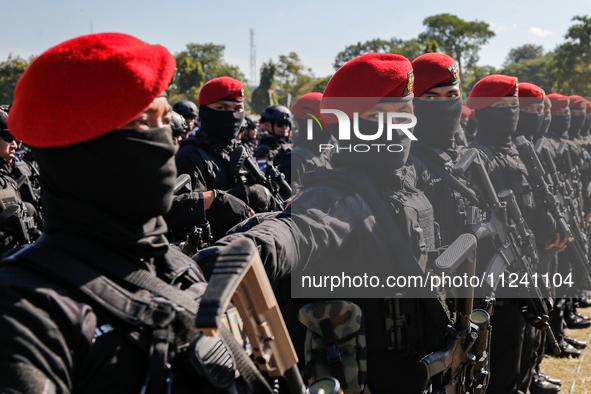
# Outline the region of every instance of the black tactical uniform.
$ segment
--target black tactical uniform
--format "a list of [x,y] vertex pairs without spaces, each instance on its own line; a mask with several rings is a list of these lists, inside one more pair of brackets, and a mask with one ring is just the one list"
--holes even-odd
[[[250,238],[258,245],[262,259],[270,279],[278,290],[278,299],[300,360],[304,360],[302,352],[305,328],[297,319],[297,310],[314,299],[291,299],[289,275],[295,270],[300,270],[305,266],[313,267],[321,265],[326,272],[338,272],[344,258],[361,262],[359,269],[366,272],[375,272],[378,266],[388,266],[392,275],[409,275],[406,264],[392,257],[387,240],[392,243],[391,234],[385,235],[381,229],[367,225],[375,220],[372,208],[358,193],[350,191],[350,183],[334,181],[327,184],[319,183],[305,188],[301,195],[282,213],[276,217],[267,220],[245,233],[229,235],[215,244],[223,246],[240,237]],[[368,372],[367,383],[372,393],[391,392],[392,379],[396,379],[396,388],[404,392],[413,392],[418,390],[417,362],[427,353],[437,350],[442,346],[441,337],[438,333],[444,328],[428,314],[422,300],[401,297],[400,301],[401,315],[393,316],[388,315],[388,301],[381,299],[352,299],[363,311],[365,318],[368,358],[367,368]],[[410,244],[420,258],[420,242],[427,246],[422,253],[434,248],[432,216],[427,214],[431,209],[429,202],[412,184],[414,176],[412,169],[405,167],[389,180],[377,179],[370,180],[377,193],[394,210],[394,204],[404,198],[408,204],[420,202],[425,207],[423,223],[408,223],[398,207],[397,214],[392,216],[400,228],[421,227],[423,236],[420,240],[415,238],[416,233],[407,233],[407,239],[397,241]],[[398,349],[389,337],[389,332],[385,328],[387,318],[399,319],[406,315],[404,335],[400,340],[403,345]],[[352,169],[341,169],[345,174],[356,171]]]
[[[104,33],[76,38],[49,50],[39,57],[40,67],[29,67],[21,78],[9,121],[11,132],[25,143],[35,146],[35,155],[42,170],[43,204],[46,213],[45,234],[37,243],[19,248],[1,261],[0,277],[0,393],[170,393],[169,380],[173,378],[172,392],[182,392],[180,371],[169,368],[181,342],[190,342],[195,335],[193,301],[204,292],[205,283],[199,270],[191,267],[191,260],[170,247],[164,235],[168,229],[161,216],[170,208],[175,177],[174,156],[176,150],[169,127],[150,129],[143,127],[114,130],[102,123],[95,123],[74,133],[59,134],[59,130],[66,127],[43,116],[35,120],[39,127],[32,129],[24,125],[36,107],[30,100],[42,99],[50,113],[64,111],[57,116],[62,123],[72,119],[72,96],[85,96],[91,91],[109,98],[109,105],[119,109],[109,120],[123,125],[149,103],[154,115],[163,117],[167,107],[157,94],[165,89],[174,74],[174,57],[162,47],[149,45],[131,36],[114,33]],[[86,119],[102,109],[84,105],[76,115]],[[51,87],[47,86],[45,70],[63,70]],[[88,70],[101,69],[103,73],[92,72],[95,78],[87,78]],[[99,48],[90,55],[81,49],[90,47]],[[68,87],[65,91],[53,87]]]
[[287,137],[274,134],[274,128],[276,124],[280,124],[282,126],[286,124],[291,128],[292,124],[291,119],[291,112],[287,108],[280,105],[274,105],[265,109],[263,115],[264,117],[270,125],[271,129],[267,135],[261,138],[255,151],[254,152],[254,156],[256,159],[261,161],[265,159],[268,165],[278,165],[278,163],[274,160],[280,151],[287,151],[291,150],[292,146],[288,141]]
[[[529,226],[534,232],[539,251],[548,240],[554,240],[556,229],[554,221],[546,210],[535,207],[531,188],[527,181],[525,168],[511,142],[511,136],[517,125],[517,115],[519,110],[516,104],[512,107],[497,108],[489,107],[476,110],[479,132],[472,146],[480,150],[485,159],[492,183],[496,190],[512,189],[524,217]],[[489,388],[492,392],[512,392],[516,390],[526,391],[532,379],[537,357],[532,354],[531,349],[535,347],[538,335],[525,321],[521,315],[515,299],[503,299],[498,301],[492,320],[496,340],[492,340],[491,359],[491,382]],[[494,117],[499,123],[491,122]]]

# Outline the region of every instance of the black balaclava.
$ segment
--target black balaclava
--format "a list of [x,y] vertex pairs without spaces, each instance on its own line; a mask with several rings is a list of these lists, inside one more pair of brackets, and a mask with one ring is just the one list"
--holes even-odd
[[544,115],[543,123],[537,133],[533,135],[534,141],[536,141],[543,137],[547,134],[552,118],[552,114],[548,113]]
[[201,105],[199,108],[199,114],[201,121],[201,128],[202,132],[207,133],[209,137],[217,141],[228,145],[233,139],[237,137],[243,124],[245,116],[245,111],[220,111],[210,108],[205,105]]
[[584,113],[580,115],[571,115],[571,123],[568,131],[569,137],[571,140],[580,137],[580,133],[581,129],[584,125],[586,120],[586,116]]
[[462,108],[462,97],[450,97],[443,99],[435,99],[431,100],[417,99],[414,100],[414,112],[417,119],[417,123],[414,129],[414,134],[419,141],[427,145],[434,146],[444,150],[451,150],[455,145],[454,135],[460,124]]
[[[368,141],[357,138],[353,130],[354,124],[354,120],[350,119],[351,135],[351,139],[347,141],[339,141],[339,153],[332,156],[335,166],[346,167],[358,169],[365,171],[368,175],[375,179],[388,179],[400,168],[406,163],[409,153],[411,141],[401,130],[395,128],[392,132],[392,140],[387,140],[387,124],[385,118],[383,121],[383,132],[379,139]],[[358,121],[359,131],[363,134],[368,135],[375,134],[378,129],[378,123],[361,118]],[[372,149],[367,152],[355,152],[353,148],[356,145],[369,145]],[[332,123],[329,128],[334,131],[332,135],[338,135],[338,125]],[[413,99],[406,97],[397,99],[387,99],[390,101],[409,101]],[[400,150],[400,152],[391,152],[387,150],[387,146],[399,144],[402,148],[394,146],[390,149],[394,151]],[[383,144],[378,152],[376,147],[371,144]],[[351,152],[344,149],[351,145]],[[409,128],[411,132],[414,130]]]
[[571,119],[571,114],[566,115],[560,114],[554,113],[556,114],[552,114],[552,117],[549,128],[548,133],[559,138],[564,138],[569,139],[568,130],[570,129]]
[[42,200],[45,211],[44,233],[69,233],[93,239],[107,247],[138,258],[149,258],[163,255],[168,249],[168,242],[163,235],[168,231],[162,216],[171,208],[176,172],[174,157],[178,146],[173,143],[171,128],[164,127],[150,130],[115,130],[93,140],[64,147],[52,148],[34,148],[34,154],[41,168]]
[[588,136],[591,130],[591,120],[587,118],[581,129],[580,133],[582,137],[584,137]]
[[478,123],[478,134],[477,138],[482,141],[506,147],[510,146],[511,136],[515,131],[519,120],[519,108],[518,103],[508,107],[488,107],[476,110],[476,116]]
[[518,124],[515,133],[515,137],[521,135],[530,140],[539,132],[541,128],[545,118],[544,113],[533,113],[522,111],[520,111]]

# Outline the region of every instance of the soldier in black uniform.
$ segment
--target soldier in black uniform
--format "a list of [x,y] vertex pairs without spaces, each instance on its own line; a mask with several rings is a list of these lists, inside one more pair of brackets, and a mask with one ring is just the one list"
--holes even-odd
[[173,105],[173,111],[179,114],[183,117],[187,124],[187,131],[182,135],[183,139],[187,138],[196,126],[196,121],[199,115],[198,113],[197,106],[192,101],[188,100],[181,100]]
[[[397,147],[368,153],[356,153],[355,148],[367,142],[350,133],[352,139],[338,142],[349,144],[332,157],[336,169],[317,172],[309,178],[311,183],[282,213],[241,234],[227,236],[218,242],[218,246],[226,245],[234,239],[244,237],[252,239],[258,246],[269,277],[276,287],[286,322],[297,351],[301,355],[306,328],[296,319],[298,309],[305,303],[322,300],[314,299],[291,299],[289,277],[306,271],[330,273],[380,272],[384,269],[392,275],[421,271],[421,265],[426,262],[427,251],[434,248],[432,207],[423,194],[415,188],[413,168],[403,166],[408,156],[410,138],[395,128],[389,141],[385,132],[372,143]],[[406,289],[397,289],[401,296],[395,299],[355,298],[350,300],[359,306],[364,316],[367,342],[367,384],[372,393],[388,393],[395,389],[401,392],[420,392],[422,383],[417,372],[417,363],[424,355],[442,346],[440,333],[447,323],[439,319],[442,305],[435,300],[405,298]],[[374,134],[377,127],[385,128],[384,112],[412,113],[412,64],[400,55],[371,53],[354,59],[339,69],[328,84],[323,97],[322,109],[341,109],[352,122],[354,112],[359,112],[358,128],[365,135]],[[387,231],[385,221],[400,229],[400,236]],[[207,258],[196,257],[208,270],[212,267]],[[342,289],[338,298],[351,296],[351,289]],[[399,257],[399,248],[409,252],[409,260]],[[335,359],[335,374],[343,366]],[[434,310],[427,307],[431,300],[438,305]],[[337,128],[335,117],[326,120]],[[314,289],[306,289],[309,298]],[[380,214],[382,207],[387,214]],[[398,329],[391,327],[394,321]]]
[[465,220],[461,213],[465,204],[471,205],[475,204],[466,200],[461,193],[444,181],[437,171],[441,168],[449,171],[465,151],[465,147],[457,146],[454,136],[459,125],[462,108],[462,100],[459,85],[460,81],[459,68],[454,59],[446,55],[437,53],[431,53],[420,56],[412,62],[415,75],[415,96],[414,105],[417,122],[414,133],[418,140],[412,142],[410,164],[414,164],[417,174],[417,187],[423,191],[434,206],[435,221],[440,225],[441,245],[450,245],[461,233]]
[[[518,82],[517,78],[503,75],[490,75],[478,82],[471,92],[466,105],[475,110],[478,123],[478,133],[472,145],[480,150],[486,162],[491,180],[497,192],[506,189],[512,189],[525,219],[534,233],[538,250],[556,247],[563,248],[566,243],[565,239],[560,240],[556,230],[555,222],[546,210],[535,206],[531,189],[526,178],[527,173],[512,143],[511,137],[517,128],[519,113]],[[492,341],[491,358],[491,392],[506,392],[527,391],[533,377],[536,360],[531,351],[531,343],[535,343],[537,335],[532,327],[526,324],[516,300],[504,298],[498,301],[492,320],[496,338]]]
[[[272,209],[272,201],[271,194],[267,188],[261,185],[245,183],[238,172],[243,169],[240,165],[240,155],[236,156],[240,151],[235,148],[245,149],[235,139],[243,125],[244,117],[244,105],[243,86],[241,82],[229,77],[220,77],[207,82],[200,91],[199,102],[200,107],[199,111],[202,122],[202,126],[196,136],[186,139],[184,145],[176,155],[176,163],[179,174],[190,174],[193,191],[202,192],[215,189],[225,191],[240,199],[257,212],[265,212]],[[220,238],[231,226],[215,226],[211,223],[214,239]]]
[[[267,135],[261,138],[257,148],[254,153],[254,156],[260,164],[266,161],[267,165],[273,164],[277,165],[274,159],[280,150],[290,150],[292,145],[288,142],[290,136],[292,125],[292,115],[289,109],[281,105],[273,105],[266,108],[262,115],[267,122],[268,131]],[[260,167],[264,169],[264,164]]]
[[[163,120],[170,108],[165,98],[158,97],[173,78],[175,59],[164,47],[148,45],[131,36],[114,32],[81,37],[65,42],[37,57],[19,80],[9,119],[11,133],[34,148],[42,172],[43,198],[46,215],[44,236],[33,245],[4,256],[0,275],[0,393],[168,393],[172,376],[172,392],[184,392],[175,367],[171,372],[172,356],[181,342],[188,343],[195,335],[189,303],[182,307],[152,286],[155,282],[190,301],[203,293],[205,284],[199,269],[190,268],[191,259],[170,248],[164,235],[166,226],[161,216],[169,209],[176,175],[174,156],[176,149],[169,126],[163,128]],[[148,128],[148,118],[156,118],[159,128]],[[135,275],[143,278],[140,283],[131,278]]]
[[248,148],[251,155],[253,155],[258,145],[257,132],[258,121],[256,119],[253,115],[246,115],[245,120],[246,124],[243,130],[241,140],[242,145]]
[[[0,253],[13,247],[35,241],[40,234],[42,219],[40,212],[36,207],[38,189],[34,189],[28,177],[22,173],[30,167],[25,163],[15,169],[15,163],[20,142],[10,132],[7,127],[8,115],[0,108],[0,215],[6,208],[19,209],[17,214],[0,218]],[[23,183],[20,188],[17,179]],[[26,193],[24,197],[22,192]]]
[[313,92],[304,95],[296,100],[291,110],[294,116],[294,125],[296,133],[292,150],[281,150],[276,159],[278,170],[285,174],[286,180],[291,184],[294,195],[302,188],[302,178],[305,172],[313,171],[319,167],[331,168],[330,158],[338,143],[331,135],[324,117],[320,113],[320,107],[323,93]]

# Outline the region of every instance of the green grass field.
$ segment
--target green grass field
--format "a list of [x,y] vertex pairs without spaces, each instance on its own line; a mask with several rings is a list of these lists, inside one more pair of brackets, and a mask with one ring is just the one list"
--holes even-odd
[[[550,376],[562,379],[563,383],[560,393],[571,394],[591,394],[591,350],[588,348],[581,350],[582,355],[578,358],[557,358],[546,356],[541,365],[541,371]],[[575,330],[567,329],[567,335],[582,340],[589,341],[591,337],[591,327],[584,329],[579,329]],[[591,308],[582,309],[578,308],[577,310],[584,315],[591,316]]]

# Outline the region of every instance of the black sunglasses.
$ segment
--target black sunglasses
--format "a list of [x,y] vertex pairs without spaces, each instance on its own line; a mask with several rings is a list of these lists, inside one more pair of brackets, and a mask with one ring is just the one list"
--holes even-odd
[[6,142],[9,143],[11,143],[16,140],[18,143],[18,141],[15,137],[10,134],[6,133],[3,133],[0,137],[1,138]]

